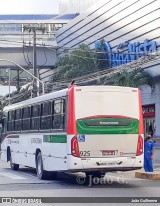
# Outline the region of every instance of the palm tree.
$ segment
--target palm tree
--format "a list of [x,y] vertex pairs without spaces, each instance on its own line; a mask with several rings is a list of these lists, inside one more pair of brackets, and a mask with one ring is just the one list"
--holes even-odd
[[120,73],[114,75],[110,78],[106,78],[103,83],[105,85],[115,85],[119,86],[134,87],[139,87],[146,84],[150,86],[153,90],[154,86],[154,83],[153,78],[150,74],[146,72],[142,69],[141,68],[139,69],[135,69],[131,71],[124,71]]

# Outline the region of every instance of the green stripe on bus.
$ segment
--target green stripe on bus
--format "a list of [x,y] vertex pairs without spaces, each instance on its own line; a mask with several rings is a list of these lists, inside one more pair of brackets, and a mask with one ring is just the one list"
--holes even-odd
[[[77,120],[76,124],[77,128],[77,133],[80,134],[138,134],[139,121],[135,119],[119,119],[115,118],[103,119],[99,118],[100,119]],[[122,123],[122,125],[123,126],[115,125],[114,124],[111,126],[104,123],[107,122],[117,123],[116,122]],[[105,125],[98,126],[94,126],[96,122],[103,122],[104,124]],[[128,125],[123,125],[123,124],[127,124],[128,122]]]
[[19,135],[13,135],[13,138],[19,138]]
[[19,135],[8,135],[7,138],[19,138]]
[[67,136],[65,135],[44,135],[43,138],[43,142],[56,143],[67,143]]

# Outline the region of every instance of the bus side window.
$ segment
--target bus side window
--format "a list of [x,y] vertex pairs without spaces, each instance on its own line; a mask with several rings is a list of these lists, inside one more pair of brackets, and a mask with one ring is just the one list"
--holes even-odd
[[40,125],[40,129],[51,129],[51,102],[45,102],[41,104],[41,114]]
[[38,105],[35,105],[31,106],[31,130],[39,130],[40,126],[40,105],[36,104]]
[[29,131],[30,129],[30,107],[24,107],[22,110],[22,130],[25,131]]
[[52,125],[52,129],[62,129],[60,130],[64,129],[64,124],[65,120],[64,122],[65,117],[65,113],[64,109],[65,111],[64,102],[65,102],[64,99],[58,99],[54,101],[52,107],[53,107],[52,110],[52,120],[53,124]]
[[4,115],[2,121],[2,126],[0,136],[0,141],[2,142],[6,135],[6,118]]
[[11,110],[13,111],[9,111],[8,114],[7,128],[7,131],[12,132],[10,131],[14,131],[14,120],[15,114],[15,110]]
[[16,111],[15,109],[15,131],[21,131],[21,109],[17,109]]

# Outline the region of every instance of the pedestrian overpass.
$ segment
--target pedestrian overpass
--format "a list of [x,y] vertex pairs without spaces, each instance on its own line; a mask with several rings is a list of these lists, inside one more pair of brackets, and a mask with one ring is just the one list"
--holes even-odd
[[[55,32],[69,22],[69,21],[74,18],[79,14],[69,14],[64,16],[48,15],[0,15],[0,58],[9,60],[15,62],[31,72],[33,72],[33,62],[34,58],[33,53],[33,45],[36,41],[35,47],[36,57],[36,66],[38,73],[39,78],[43,81],[47,81],[49,77],[53,72],[54,66],[56,60],[56,56],[57,44],[55,36]],[[0,61],[0,83],[7,85],[9,80],[8,75],[6,69],[10,68],[13,81],[11,81],[11,85],[15,85],[18,79],[20,84],[27,83],[31,77],[24,72],[20,70],[20,68],[10,62],[4,62]],[[36,34],[36,37],[33,32],[34,27]]]

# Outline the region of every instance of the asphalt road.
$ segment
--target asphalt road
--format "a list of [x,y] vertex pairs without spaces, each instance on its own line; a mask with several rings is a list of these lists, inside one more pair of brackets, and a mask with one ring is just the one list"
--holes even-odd
[[[63,201],[63,197],[69,197],[71,202],[72,197],[80,198],[75,200],[78,202],[83,201],[84,197],[88,197],[95,203],[62,203],[43,203],[44,206],[52,205],[56,206],[63,205],[76,205],[80,206],[89,205],[95,206],[102,205],[125,205],[122,203],[110,203],[100,204],[95,202],[98,201],[104,197],[112,197],[111,201],[115,202],[116,197],[132,197],[134,200],[134,197],[144,198],[153,197],[160,197],[160,193],[159,191],[160,185],[160,181],[146,180],[142,180],[134,177],[136,171],[125,172],[121,172],[107,173],[103,179],[99,180],[94,179],[94,184],[88,185],[81,184],[83,181],[83,173],[73,174],[60,174],[56,180],[51,179],[49,180],[39,180],[36,176],[35,170],[30,168],[22,167],[17,171],[11,171],[9,163],[4,162],[0,161],[0,197],[19,197],[23,198],[48,197],[59,197],[60,200]],[[155,171],[160,172],[160,150],[156,150],[156,154],[154,162]],[[13,204],[5,203],[0,205],[23,205],[23,200],[22,204],[18,203],[11,203]],[[145,205],[150,205],[150,203],[145,203]],[[32,204],[28,204],[24,203],[24,205],[30,205]],[[41,205],[39,203],[33,205]],[[46,199],[49,202],[50,198]],[[117,202],[122,200],[120,198]],[[69,200],[66,198],[66,202]],[[94,200],[92,199],[94,196]]]

